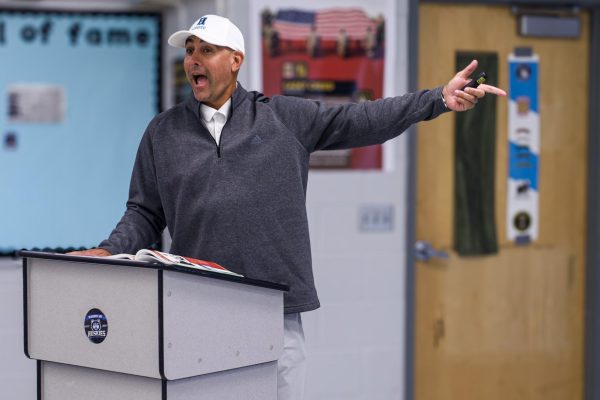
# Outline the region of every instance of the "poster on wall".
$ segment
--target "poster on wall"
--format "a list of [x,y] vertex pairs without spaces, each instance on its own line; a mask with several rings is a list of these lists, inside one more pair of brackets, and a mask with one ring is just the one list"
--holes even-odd
[[[375,2],[366,7],[361,3],[326,1],[306,1],[301,4],[276,1],[260,1],[253,5],[259,24],[251,24],[258,30],[262,92],[269,97],[279,94],[315,99],[327,104],[337,104],[378,99],[384,96],[384,69],[388,53],[386,45],[386,15],[392,15],[386,2]],[[359,170],[381,170],[383,165],[382,145],[347,150],[317,151],[311,155],[310,164],[311,168]]]
[[0,135],[2,142],[0,149],[0,255],[10,255],[20,249],[42,249],[50,251],[95,246],[109,234],[124,212],[132,167],[140,139],[148,123],[160,109],[160,55],[161,15],[154,13],[120,13],[14,10],[0,10]]
[[534,54],[523,56],[511,54],[509,58],[509,86],[508,141],[509,157],[508,164],[507,233],[508,239],[519,244],[526,244],[538,239],[539,219],[539,165],[540,143],[540,128],[538,74],[539,58]]

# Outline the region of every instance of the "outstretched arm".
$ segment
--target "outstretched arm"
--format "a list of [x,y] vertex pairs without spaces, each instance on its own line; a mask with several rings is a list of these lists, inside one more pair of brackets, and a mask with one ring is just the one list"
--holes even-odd
[[465,111],[473,108],[480,98],[482,98],[488,93],[500,96],[506,96],[506,91],[493,86],[485,84],[481,84],[476,88],[466,88],[463,92],[462,88],[471,81],[470,76],[476,69],[478,65],[477,60],[473,60],[466,68],[458,72],[448,83],[443,89],[443,96],[446,104],[449,109],[455,111]]

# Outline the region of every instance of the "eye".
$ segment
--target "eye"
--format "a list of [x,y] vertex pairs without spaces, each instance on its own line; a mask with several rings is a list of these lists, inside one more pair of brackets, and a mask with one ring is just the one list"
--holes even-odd
[[193,48],[189,47],[185,48],[185,51],[187,55],[192,55],[193,53]]
[[203,47],[201,50],[203,54],[208,54],[213,53],[213,48],[206,46],[208,47]]

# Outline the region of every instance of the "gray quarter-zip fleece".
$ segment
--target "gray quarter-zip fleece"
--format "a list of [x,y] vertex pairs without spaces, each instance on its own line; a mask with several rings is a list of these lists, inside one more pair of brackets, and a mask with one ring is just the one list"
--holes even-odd
[[141,141],[133,170],[127,207],[124,215],[108,239],[98,245],[112,253],[133,253],[155,242],[164,228],[168,226],[172,239],[171,253],[218,262],[233,271],[251,278],[287,284],[291,287],[284,300],[286,313],[308,311],[320,307],[313,279],[308,226],[305,202],[310,153],[317,150],[350,148],[382,143],[402,133],[413,123],[434,118],[446,110],[441,99],[441,88],[363,103],[328,106],[316,101],[286,96],[276,96],[270,99],[257,92],[248,92],[239,84],[232,97],[231,114],[223,129],[219,147],[201,122],[200,103],[193,97],[156,116],[150,123]]

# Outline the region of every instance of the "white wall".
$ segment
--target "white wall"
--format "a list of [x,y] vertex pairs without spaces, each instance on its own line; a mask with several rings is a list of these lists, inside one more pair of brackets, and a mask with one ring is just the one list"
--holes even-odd
[[[306,337],[309,348],[309,372],[307,386],[308,399],[402,399],[404,389],[405,357],[405,279],[404,190],[406,183],[404,171],[400,168],[396,172],[383,175],[364,173],[348,176],[332,173],[311,173],[308,200],[315,277],[322,305],[320,309],[304,315]],[[387,233],[362,233],[358,231],[358,209],[363,204],[390,204],[394,206],[394,230]],[[397,142],[398,152],[403,153],[403,143]]]

